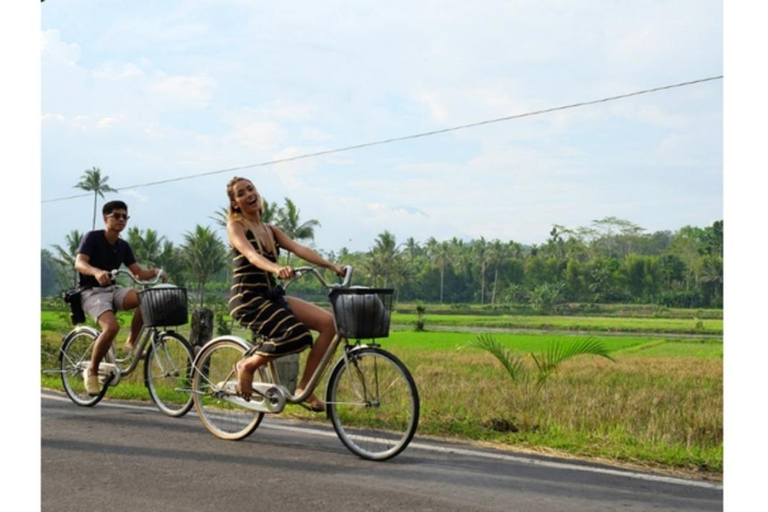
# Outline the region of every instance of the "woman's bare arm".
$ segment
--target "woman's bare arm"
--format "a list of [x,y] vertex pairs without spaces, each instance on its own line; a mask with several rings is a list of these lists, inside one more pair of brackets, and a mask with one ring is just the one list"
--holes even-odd
[[308,262],[331,270],[340,276],[344,276],[344,270],[342,266],[336,265],[326,260],[315,251],[310,248],[296,242],[286,235],[282,230],[275,226],[271,226],[277,242],[280,246],[293,253],[302,259]]
[[238,250],[252,264],[265,271],[278,274],[281,267],[263,256],[257,252],[247,238],[245,228],[241,222],[235,221],[229,221],[227,224],[227,233],[230,244]]

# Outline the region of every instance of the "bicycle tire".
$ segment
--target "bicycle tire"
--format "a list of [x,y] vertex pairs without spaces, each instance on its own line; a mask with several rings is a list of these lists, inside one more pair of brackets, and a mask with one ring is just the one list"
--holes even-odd
[[150,344],[145,357],[144,366],[144,381],[151,399],[162,413],[172,417],[181,417],[190,411],[193,405],[193,400],[191,390],[191,370],[194,357],[191,345],[178,333],[165,331],[157,333]]
[[83,377],[83,372],[89,365],[94,344],[100,333],[94,329],[86,327],[79,327],[70,332],[62,343],[59,356],[59,366],[62,383],[65,391],[69,398],[78,406],[91,407],[97,404],[104,396],[108,387],[109,379],[104,379],[99,395],[91,396],[86,392]]
[[334,429],[343,445],[355,454],[364,459],[381,461],[389,459],[401,453],[412,440],[418,425],[420,405],[418,391],[410,373],[402,362],[392,354],[377,347],[362,347],[348,352],[349,365],[342,357],[336,364],[329,379],[326,395],[326,407]]
[[[264,413],[242,408],[225,400],[221,396],[222,390],[232,388],[237,380],[236,364],[248,349],[247,343],[225,338],[220,340],[211,342],[205,346],[197,357],[192,376],[192,395],[198,415],[204,426],[216,437],[226,440],[241,440],[255,431],[263,419]],[[262,369],[254,375],[254,381],[263,380],[265,375]]]

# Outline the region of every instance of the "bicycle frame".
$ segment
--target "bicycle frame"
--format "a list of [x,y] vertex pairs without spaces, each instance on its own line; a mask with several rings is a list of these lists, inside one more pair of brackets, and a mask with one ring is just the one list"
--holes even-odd
[[[160,333],[156,327],[142,327],[137,335],[138,341],[128,355],[123,358],[116,358],[114,344],[112,344],[100,365],[104,369],[113,373],[111,385],[116,385],[124,375],[128,376],[136,369],[144,354],[148,343],[154,344]],[[110,272],[113,281],[120,274],[127,275],[134,283],[139,285],[144,290],[159,282],[164,271],[160,270],[155,278],[147,281],[141,281],[137,279],[129,272],[123,269],[117,269]],[[95,338],[99,337],[101,333],[100,329],[85,325],[79,325],[66,334],[66,338],[81,332],[87,332]],[[43,373],[61,373],[61,370],[44,370]],[[84,361],[81,370],[86,368],[90,361]],[[121,366],[125,362],[129,363],[127,367]]]
[[[315,390],[342,340],[347,344],[342,356],[346,364],[349,365],[348,351],[349,341],[337,335],[331,341],[316,369],[313,373],[307,385],[300,395],[295,395],[281,384],[274,359],[270,359],[266,364],[272,383],[254,383],[253,388],[254,393],[262,396],[265,400],[261,401],[247,401],[234,393],[221,397],[225,400],[241,407],[261,412],[274,413],[281,413],[287,403],[299,404],[304,402]],[[340,284],[328,284],[314,267],[299,267],[294,270],[297,276],[286,284],[285,288],[300,278],[310,273],[316,276],[323,286],[327,288],[347,287],[351,279],[351,267],[347,266],[344,281]],[[253,346],[238,336],[227,335],[211,339],[206,346],[224,340],[234,341],[244,348],[246,356]],[[200,355],[205,352],[205,345],[197,355],[193,364],[193,371],[201,371],[198,364]]]

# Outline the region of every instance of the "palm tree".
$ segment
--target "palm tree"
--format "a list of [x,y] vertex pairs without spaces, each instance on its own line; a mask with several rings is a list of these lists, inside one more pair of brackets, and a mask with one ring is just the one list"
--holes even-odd
[[[285,208],[280,208],[277,212],[277,226],[281,229],[292,239],[297,241],[306,240],[314,240],[314,231],[315,227],[320,227],[320,222],[314,219],[301,223],[300,220],[300,211],[290,199],[285,198]],[[288,253],[286,264],[290,264],[291,253]],[[263,215],[262,222],[268,222]],[[265,203],[265,213],[267,213],[266,202]]]
[[488,264],[493,266],[494,270],[494,276],[492,296],[491,305],[495,304],[499,268],[505,260],[509,258],[509,254],[508,245],[504,244],[497,239],[491,242],[488,252]]
[[481,291],[481,304],[484,304],[485,282],[485,275],[487,266],[489,262],[489,247],[485,239],[481,235],[480,239],[472,243],[471,254],[472,260],[476,262],[480,267]]
[[443,304],[444,290],[444,274],[446,266],[450,264],[450,245],[446,242],[437,242],[434,237],[430,237],[427,242],[426,247],[428,256],[438,268],[440,272],[440,303]]
[[114,192],[118,191],[107,184],[109,178],[106,174],[102,177],[100,169],[94,166],[91,170],[85,170],[79,181],[74,187],[87,191],[93,191],[94,193],[93,215],[92,230],[95,230],[95,223],[97,207],[97,200],[98,196],[104,197],[104,192]]
[[128,241],[134,252],[136,260],[143,264],[154,266],[159,264],[160,255],[162,251],[162,243],[165,237],[159,236],[156,230],[148,229],[144,232],[137,227],[132,227],[128,229]]
[[396,242],[395,235],[386,230],[385,232],[378,235],[374,246],[367,254],[368,258],[367,263],[368,269],[373,279],[383,278],[383,287],[387,287],[390,281],[397,280],[397,276],[402,274],[402,255]]
[[176,285],[185,287],[185,280],[183,274],[185,259],[180,248],[175,247],[173,243],[163,238],[162,247],[159,253],[157,263],[157,267],[164,269]]
[[74,287],[78,287],[78,272],[74,268],[78,248],[82,242],[83,234],[76,230],[74,230],[65,236],[66,244],[66,249],[56,243],[52,246],[56,251],[57,256],[52,259],[66,269],[71,269],[73,272],[74,282]]
[[222,243],[211,228],[197,225],[194,232],[187,232],[184,236],[185,241],[181,248],[183,257],[188,267],[197,278],[200,301],[200,308],[203,304],[204,294],[204,286],[209,277],[221,269],[224,265],[226,251]]

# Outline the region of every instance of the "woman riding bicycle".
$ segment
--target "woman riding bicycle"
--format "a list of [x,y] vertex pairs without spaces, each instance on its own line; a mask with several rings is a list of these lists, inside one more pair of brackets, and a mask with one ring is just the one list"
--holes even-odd
[[[312,249],[297,243],[277,227],[262,223],[263,201],[252,182],[245,178],[233,177],[227,185],[227,193],[230,201],[227,226],[228,239],[233,249],[234,264],[233,282],[229,304],[230,314],[243,326],[259,334],[250,355],[237,363],[238,379],[237,391],[245,399],[249,401],[253,392],[252,385],[255,371],[271,358],[300,352],[311,346],[305,369],[296,389],[297,396],[304,389],[336,333],[332,314],[316,306],[294,297],[285,296],[282,287],[277,285],[273,273],[284,279],[295,276],[292,267],[278,264],[279,249],[283,248],[308,262],[332,270],[342,278],[345,272],[343,267],[327,261]],[[306,401],[313,411],[324,412],[325,404],[313,394]],[[319,332],[314,344],[309,329]]]

